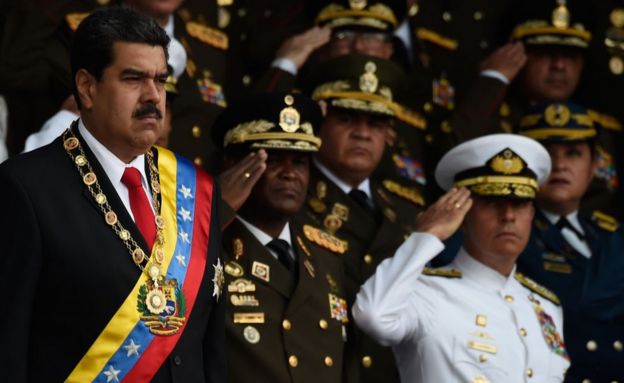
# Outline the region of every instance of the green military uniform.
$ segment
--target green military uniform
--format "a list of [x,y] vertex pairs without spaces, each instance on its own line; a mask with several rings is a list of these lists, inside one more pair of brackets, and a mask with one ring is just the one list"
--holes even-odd
[[[244,157],[248,152],[263,148],[268,152],[267,169],[236,217],[223,231],[226,285],[229,295],[227,307],[226,330],[228,345],[229,380],[233,382],[333,382],[354,381],[357,375],[353,354],[350,350],[352,334],[344,278],[344,267],[340,255],[343,244],[340,240],[323,232],[314,225],[298,223],[292,216],[284,219],[284,225],[277,239],[254,225],[259,210],[267,212],[276,223],[281,223],[280,215],[287,214],[262,199],[262,185],[269,183],[276,188],[304,181],[294,175],[295,169],[274,164],[281,158],[270,160],[281,151],[311,153],[318,151],[321,141],[314,133],[322,118],[317,103],[301,95],[281,94],[253,95],[228,108],[218,120],[213,133],[214,141],[224,149],[226,159]],[[273,247],[276,241],[287,245],[287,256]],[[303,203],[307,186],[307,176],[299,194]],[[294,160],[299,164],[304,155]]]
[[[421,211],[425,202],[420,188],[407,182],[371,174],[368,179],[370,192],[368,204],[351,196],[352,192],[337,184],[331,177],[336,177],[320,162],[316,162],[312,171],[307,203],[301,218],[345,242],[345,248],[341,250],[347,277],[347,293],[349,302],[353,301],[360,285],[375,272],[376,266],[384,259],[391,256],[409,233],[417,213]],[[402,107],[394,100],[404,75],[390,61],[359,55],[347,55],[330,60],[317,67],[310,79],[309,89],[313,99],[329,107],[387,116],[396,118],[397,114],[402,112]],[[356,334],[356,351],[360,369],[361,382],[391,382],[399,379],[391,348],[382,347],[358,330]],[[329,125],[322,129],[332,129]]]

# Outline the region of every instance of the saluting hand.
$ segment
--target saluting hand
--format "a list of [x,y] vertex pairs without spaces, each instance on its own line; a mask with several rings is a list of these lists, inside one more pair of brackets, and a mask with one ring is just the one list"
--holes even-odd
[[527,60],[527,57],[524,46],[522,42],[510,42],[498,48],[487,57],[485,58],[481,64],[481,70],[495,70],[502,74],[510,81],[514,79],[525,64]]
[[221,173],[218,178],[220,182],[222,193],[222,198],[233,210],[237,211],[244,203],[249,196],[255,184],[259,180],[266,168],[267,152],[262,149],[257,152],[252,152],[235,165]]
[[458,189],[453,187],[426,210],[418,215],[416,219],[416,231],[421,232],[427,232],[434,235],[443,241],[452,235],[461,225],[466,214],[472,206],[472,201],[469,190],[465,188]]
[[325,44],[330,40],[331,32],[331,28],[327,26],[321,27],[315,26],[300,34],[292,36],[284,42],[276,53],[276,57],[289,59],[300,69],[313,51]]

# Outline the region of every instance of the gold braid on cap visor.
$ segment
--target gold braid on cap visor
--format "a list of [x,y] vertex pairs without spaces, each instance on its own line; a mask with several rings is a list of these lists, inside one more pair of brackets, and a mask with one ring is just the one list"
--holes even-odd
[[[314,92],[312,97],[315,101],[329,99],[334,99],[330,102],[335,106],[361,110],[393,116],[397,115],[400,111],[401,107],[391,100],[381,96],[369,93],[357,92],[338,92],[327,91],[323,92]],[[369,104],[362,103],[367,101]]]
[[478,195],[485,196],[507,196],[514,195],[521,198],[535,198],[536,193],[539,189],[539,185],[535,179],[527,177],[509,176],[480,176],[461,180],[453,185],[458,188],[466,187]]
[[367,10],[361,10],[349,9],[337,4],[331,4],[324,8],[318,15],[316,19],[316,24],[321,24],[328,21],[344,18],[364,18],[369,19],[372,21],[380,20],[389,23],[394,27],[398,25],[396,17],[391,8],[383,4],[378,3],[369,7]]

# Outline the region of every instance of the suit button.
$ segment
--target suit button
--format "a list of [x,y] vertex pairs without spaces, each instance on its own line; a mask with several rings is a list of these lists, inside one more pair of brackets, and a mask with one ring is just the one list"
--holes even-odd
[[524,337],[528,336],[527,335],[527,333],[526,329],[522,328],[520,330],[520,335]]
[[202,166],[203,162],[203,159],[200,157],[196,157],[193,161],[195,165],[200,166]]
[[624,347],[623,343],[619,340],[616,340],[613,344],[613,346],[615,350],[620,352],[623,351]]
[[202,133],[202,131],[200,127],[198,126],[193,126],[192,129],[192,134],[194,138],[200,138]]
[[586,344],[586,347],[588,351],[596,351],[598,347],[597,342],[593,340],[589,340]]
[[488,359],[487,355],[483,354],[482,353],[479,357],[479,361],[482,363],[486,362]]
[[372,262],[373,260],[371,255],[370,254],[366,254],[363,259],[364,259],[364,262],[368,265],[372,264]]
[[297,367],[298,365],[298,359],[295,355],[291,355],[288,360],[290,366],[293,367]]
[[363,367],[368,368],[370,368],[372,364],[372,358],[369,356],[364,356],[361,362]]
[[180,356],[176,355],[173,359],[173,361],[176,366],[180,366],[182,364],[182,360]]
[[442,17],[444,21],[449,22],[452,20],[452,16],[450,12],[447,11],[442,14]]
[[282,326],[284,330],[289,331],[292,327],[292,325],[290,321],[286,319],[282,321]]
[[591,383],[591,380],[589,379],[585,379],[581,382],[584,383]]
[[319,322],[319,327],[324,330],[326,330],[328,327],[328,322],[326,320],[322,319]]
[[514,300],[513,296],[509,295],[505,295],[504,300],[508,303],[512,303]]
[[330,356],[326,356],[324,359],[324,362],[327,367],[329,367],[333,366],[333,360]]
[[249,75],[245,75],[242,77],[242,81],[245,86],[249,86],[251,82],[251,77]]
[[531,368],[527,368],[526,371],[526,373],[527,377],[531,378],[533,375],[533,370]]

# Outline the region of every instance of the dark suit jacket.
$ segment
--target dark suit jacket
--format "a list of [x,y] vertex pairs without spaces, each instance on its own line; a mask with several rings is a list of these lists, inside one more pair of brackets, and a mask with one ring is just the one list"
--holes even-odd
[[[107,224],[63,146],[60,138],[40,149],[5,162],[0,167],[0,200],[4,206],[0,220],[0,239],[3,248],[0,258],[0,287],[6,292],[4,304],[8,311],[0,319],[3,344],[0,353],[0,367],[4,372],[3,380],[14,382],[59,382],[67,377],[124,301],[140,275],[140,270],[133,262],[127,248]],[[224,380],[224,301],[215,302],[212,296],[214,269],[220,246],[216,202],[219,198],[217,192],[213,201],[213,215],[206,267],[194,308],[187,318],[187,325],[176,346],[154,377],[154,382],[216,382]],[[147,247],[138,230],[95,157],[85,144],[85,150],[102,188],[118,218],[147,253]]]
[[[235,276],[226,269],[226,286],[234,286],[242,277],[255,286],[254,291],[240,292],[230,290],[226,322],[228,349],[228,373],[230,382],[342,382],[353,377],[353,355],[348,353],[347,335],[348,323],[332,316],[330,294],[345,300],[345,292],[343,284],[343,266],[338,254],[331,253],[309,240],[304,234],[301,225],[290,222],[293,249],[298,255],[298,280],[247,230],[239,220],[235,220],[225,229],[223,241],[226,265],[238,264],[245,275]],[[235,315],[261,313],[264,317],[263,323],[247,323],[235,320]],[[253,264],[259,261],[270,269],[268,281],[258,277],[253,271]],[[243,297],[251,297],[257,300],[257,306],[238,303]],[[251,342],[247,331],[257,331],[259,338],[257,343]],[[298,361],[293,367],[293,358]]]
[[[624,342],[624,258],[622,254],[624,247],[624,236],[622,230],[608,231],[597,225],[595,221],[579,216],[592,256],[588,259],[574,250],[566,241],[558,228],[553,225],[538,211],[534,220],[532,235],[527,247],[518,260],[518,270],[555,292],[561,300],[564,313],[564,338],[572,363],[566,375],[566,382],[579,382],[585,379],[598,382],[607,381],[618,381],[624,379],[624,353],[616,348],[615,341]],[[589,341],[596,342],[597,348],[594,352],[588,348]]]

